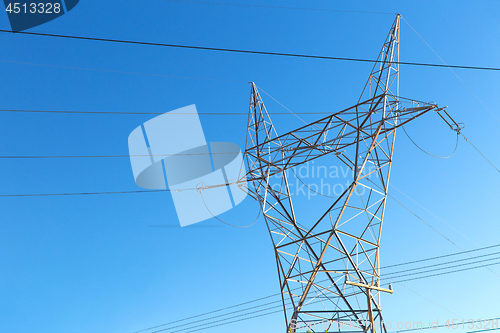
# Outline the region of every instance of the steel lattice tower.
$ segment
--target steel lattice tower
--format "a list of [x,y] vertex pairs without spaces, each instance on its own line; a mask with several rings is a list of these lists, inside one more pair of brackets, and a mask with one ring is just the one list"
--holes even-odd
[[[356,105],[284,134],[279,135],[266,109],[256,86],[252,83],[246,147],[247,177],[253,184],[249,189],[249,194],[259,201],[274,246],[287,331],[317,331],[386,332],[382,319],[380,303],[380,291],[393,291],[381,287],[379,247],[393,153],[396,129],[431,110],[441,112],[437,105],[399,98],[399,46],[400,16],[398,15],[392,26],[366,84]],[[352,178],[342,193],[329,200],[328,205],[322,210],[307,208],[299,213],[298,205],[293,202],[290,182],[296,167],[311,161],[324,159],[327,163],[333,159],[351,172]]]

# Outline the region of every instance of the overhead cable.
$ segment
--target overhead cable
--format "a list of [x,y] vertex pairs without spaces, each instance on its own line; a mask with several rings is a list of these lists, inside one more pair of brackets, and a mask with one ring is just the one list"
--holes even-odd
[[[325,56],[323,55],[315,55],[294,53],[278,52],[251,50],[202,46],[190,45],[174,44],[154,42],[139,41],[119,39],[91,37],[45,33],[21,31],[13,31],[2,29],[0,29],[0,32],[6,33],[49,37],[79,40],[94,41],[139,45],[155,46],[185,49],[192,49],[214,51],[234,53],[247,54],[267,55],[288,57],[313,59],[332,60],[346,61],[370,63],[378,63],[378,60],[358,58]],[[495,71],[500,71],[500,68],[496,67],[467,66],[463,65],[448,65],[428,63],[412,62],[403,62],[394,62],[394,64],[415,66],[436,67],[464,69]]]
[[[165,323],[165,324],[155,326],[145,329],[138,331],[133,332],[138,333],[158,328],[167,326],[184,321],[191,319],[197,319],[191,323],[187,323],[184,325],[190,325],[195,322],[200,321],[200,317],[206,316],[206,315],[218,312],[253,303],[263,300],[279,296],[282,294],[278,293],[264,297],[223,308],[178,320]],[[406,265],[419,262],[433,260],[451,256],[463,254],[466,252],[478,251],[492,248],[500,246],[500,244],[496,244],[489,246],[480,248],[467,251],[458,252],[445,255],[407,262],[397,264],[383,267],[382,268],[385,268]],[[237,313],[277,303],[282,303],[281,299],[279,300],[270,302],[254,306],[220,315],[210,317],[202,320],[205,321],[209,319],[219,318],[230,314]],[[436,265],[444,265],[457,261],[452,261],[450,262],[446,262]],[[486,255],[476,256],[479,257],[487,256]],[[224,320],[228,320],[232,318],[222,319]],[[170,327],[167,329],[171,329],[175,327]],[[480,266],[474,268],[480,268]],[[179,326],[175,326],[176,329]],[[414,268],[417,269],[422,269],[420,268]],[[486,254],[491,255],[493,254]]]

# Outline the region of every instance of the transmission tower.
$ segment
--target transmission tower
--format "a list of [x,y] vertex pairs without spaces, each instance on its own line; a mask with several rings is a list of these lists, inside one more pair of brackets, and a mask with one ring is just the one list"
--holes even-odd
[[[262,100],[256,85],[252,82],[246,146],[247,177],[254,185],[249,187],[249,194],[259,201],[274,247],[287,332],[312,331],[386,332],[381,313],[380,292],[392,292],[392,288],[381,288],[379,247],[393,153],[396,129],[430,111],[443,111],[436,104],[417,102],[399,97],[399,48],[400,16],[397,15],[358,101],[355,105],[284,134],[278,134]],[[324,160],[326,164],[335,162],[348,169],[352,176],[341,194],[332,196],[321,210],[311,201],[304,205],[295,202],[291,180],[298,177],[295,171],[299,166],[317,160]]]

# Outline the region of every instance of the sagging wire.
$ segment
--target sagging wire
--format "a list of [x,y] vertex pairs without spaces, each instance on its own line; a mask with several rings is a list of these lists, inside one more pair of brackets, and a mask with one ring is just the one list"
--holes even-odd
[[[428,152],[418,145],[410,136],[402,124],[401,127],[408,138],[417,148],[426,154],[436,158],[446,159],[453,156],[457,150],[458,146],[458,135],[461,134],[461,130],[466,126],[462,123],[458,123],[444,110],[448,107],[443,107],[435,110],[438,116],[447,124],[449,128],[457,133],[457,137],[455,145],[453,151],[450,155],[446,156],[440,156],[432,154]],[[440,113],[443,111],[444,115]],[[417,105],[419,104],[417,101]]]
[[446,159],[452,157],[455,153],[457,149],[458,145],[458,135],[461,133],[458,131],[457,130],[457,134],[455,147],[453,151],[450,155],[446,156],[438,156],[430,153],[425,150],[418,145],[409,135],[406,131],[404,127],[405,126],[401,126],[404,132],[408,138],[418,149],[427,154],[436,158]]

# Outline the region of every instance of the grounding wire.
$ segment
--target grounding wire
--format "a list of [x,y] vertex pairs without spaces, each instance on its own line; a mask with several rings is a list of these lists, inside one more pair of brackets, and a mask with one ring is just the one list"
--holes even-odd
[[[422,274],[439,270],[448,269],[452,268],[465,266],[494,260],[499,260],[500,258],[500,257],[495,257],[493,258],[485,259],[472,262],[449,266],[448,267],[434,268],[430,270],[418,272],[408,273],[406,273],[402,275],[391,276],[390,279],[396,279],[402,277],[410,276],[420,274]],[[387,275],[399,274],[399,272],[392,272],[394,273],[381,274],[381,276],[383,276],[387,278]],[[424,268],[425,267],[422,267],[413,269],[414,270],[419,270]],[[445,266],[449,263],[444,263]],[[496,263],[494,264],[496,264],[500,263],[500,261]],[[471,259],[475,259],[473,258],[468,258]]]
[[462,82],[462,83],[476,98],[489,112],[492,115],[496,118],[496,120],[500,122],[500,119],[478,96],[455,72],[452,68],[455,68],[455,66],[449,66],[439,55],[425,40],[410,24],[402,15],[403,20],[408,24],[408,25],[417,35],[431,50],[441,61],[446,67],[448,67],[458,80]]

